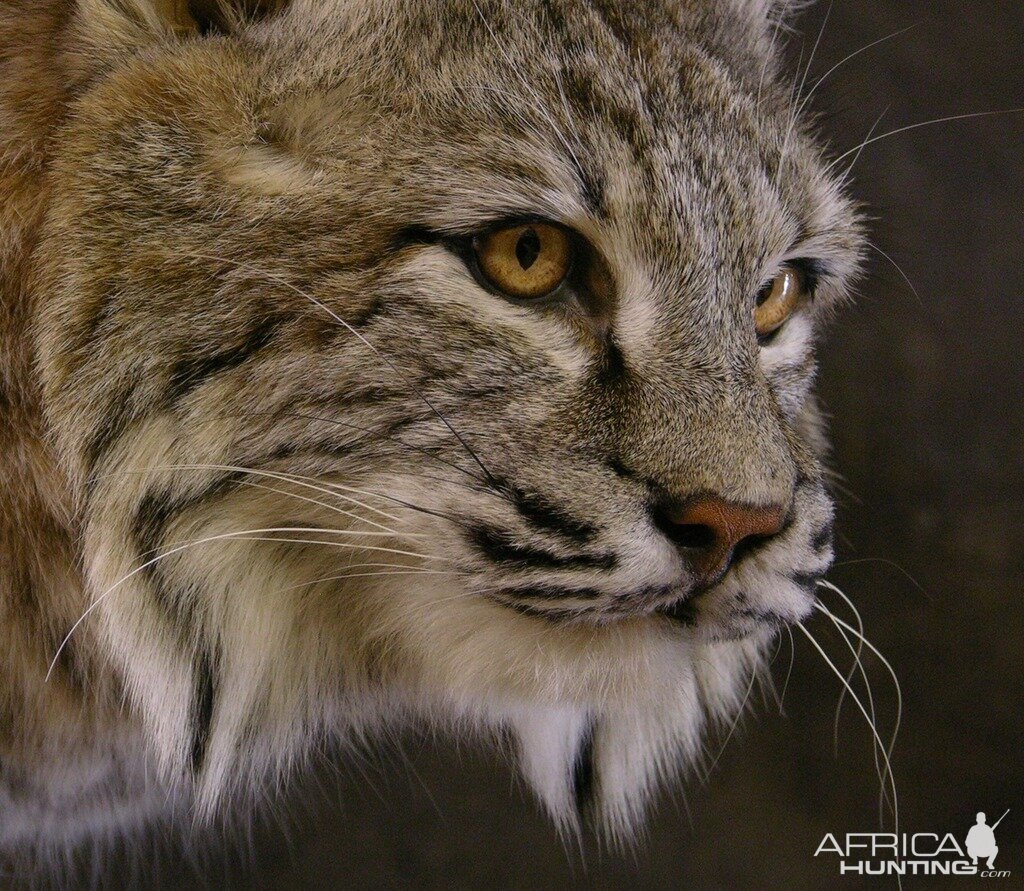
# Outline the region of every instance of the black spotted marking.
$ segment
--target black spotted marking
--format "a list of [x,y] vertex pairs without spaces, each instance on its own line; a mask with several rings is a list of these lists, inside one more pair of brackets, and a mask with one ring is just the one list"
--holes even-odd
[[225,472],[196,495],[176,499],[167,492],[148,491],[142,498],[136,511],[133,530],[142,560],[150,560],[159,550],[168,524],[173,516],[227,494],[237,488],[248,474],[244,470]]
[[609,213],[606,201],[606,191],[603,179],[597,172],[586,167],[578,159],[572,157],[573,164],[581,189],[583,201],[592,216],[603,221],[609,217]]
[[[160,547],[166,527],[171,517],[177,510],[178,502],[168,493],[160,493],[150,490],[142,498],[136,511],[133,530],[141,561],[147,562],[156,555]],[[152,567],[148,566],[142,572],[146,572]]]
[[189,0],[188,9],[198,24],[200,33],[204,35],[217,34],[229,34],[236,30],[236,20],[231,12],[240,12],[243,20],[246,24],[272,17],[285,5],[281,0],[241,0],[230,5],[210,0]]
[[517,599],[546,601],[566,598],[589,599],[597,599],[603,596],[599,590],[592,588],[575,588],[552,585],[532,585],[504,589],[502,595]]
[[[635,158],[643,158],[653,123],[662,115],[667,103],[650,84],[637,85],[643,97],[639,103],[615,90],[603,89],[598,79],[594,78],[586,65],[574,66],[570,64],[563,69],[560,86],[566,98],[575,108],[584,110],[589,118],[603,118],[610,133],[614,132],[633,153]],[[588,3],[588,13],[596,14],[604,28],[605,51],[613,66],[634,57],[637,47],[641,46],[640,57],[650,58],[664,51],[652,36],[653,27],[633,5],[614,1],[606,4]],[[542,6],[554,38],[565,46],[568,59],[575,56],[574,34],[579,25],[568,27],[564,17],[554,4],[547,2]],[[593,28],[592,19],[586,26]]]
[[185,498],[175,498],[167,492],[148,491],[141,499],[134,518],[132,532],[139,558],[139,570],[151,587],[155,602],[164,613],[169,624],[183,632],[192,626],[192,616],[186,605],[189,599],[183,592],[174,590],[169,586],[162,570],[162,555],[174,549],[172,545],[164,546],[166,530],[173,517],[195,506],[223,495],[237,487],[246,474],[240,470],[222,475],[199,494]]
[[522,615],[543,620],[554,625],[561,625],[579,619],[581,614],[579,610],[548,608],[540,608],[512,600],[497,599],[498,603]]
[[[94,473],[110,450],[121,437],[130,424],[138,417],[131,396],[137,383],[132,382],[129,387],[118,391],[108,404],[106,411],[93,431],[85,450],[85,464],[90,473]],[[97,481],[95,477],[91,477],[86,488],[90,494],[95,487]]]
[[834,528],[831,520],[817,531],[812,539],[811,545],[816,554],[821,552],[831,545],[833,538],[833,534]]
[[571,779],[576,809],[581,819],[585,817],[586,813],[594,798],[596,774],[594,759],[595,724],[592,719],[585,729],[580,739],[572,769]]
[[697,623],[697,611],[695,602],[696,598],[691,597],[682,599],[660,610],[664,615],[676,622],[686,627],[694,627]]
[[[177,499],[166,492],[149,491],[141,500],[134,519],[133,533],[138,550],[143,574],[149,583],[155,603],[178,638],[177,649],[184,651],[194,636],[196,623],[195,606],[199,598],[196,589],[179,590],[170,585],[163,570],[161,554],[173,550],[173,545],[164,545],[166,530],[173,517],[189,508],[221,496],[234,489],[247,474],[239,470],[221,475],[198,495]],[[192,712],[193,735],[189,764],[194,778],[201,773],[210,735],[215,703],[215,661],[209,652],[203,651],[196,656],[193,668],[195,683]]]
[[[309,401],[305,404],[313,408],[323,408],[327,409],[344,407],[346,408],[369,404],[378,404],[394,397],[397,393],[394,389],[382,386],[368,385],[351,389],[343,392],[334,392],[324,397]],[[337,327],[337,337],[351,337],[351,333],[343,328]]]
[[280,328],[281,321],[280,317],[271,317],[262,322],[246,335],[242,342],[232,347],[207,355],[189,357],[179,361],[172,370],[164,394],[164,404],[171,405],[181,400],[215,376],[239,367],[270,344]]
[[132,530],[138,553],[138,570],[149,585],[155,605],[161,610],[168,625],[181,637],[185,632],[190,622],[190,615],[186,607],[186,597],[169,586],[162,571],[161,547],[166,528],[177,509],[176,501],[168,494],[150,491],[142,498],[136,511]]
[[558,534],[577,543],[585,544],[593,540],[598,532],[597,527],[591,523],[571,516],[550,500],[536,492],[527,492],[505,479],[495,479],[494,485],[502,494],[508,498],[520,514],[532,525],[543,530]]
[[[466,385],[460,387],[457,391],[459,395],[471,400],[480,400],[491,399],[495,397],[503,397],[508,394],[509,388],[507,384],[487,385],[479,385],[467,383]],[[447,380],[443,376],[436,379],[440,382]],[[454,375],[449,378],[458,383],[458,379]]]
[[319,339],[322,344],[347,338],[351,340],[353,336],[352,331],[367,327],[378,318],[386,315],[388,308],[387,301],[379,295],[362,294],[362,301],[355,299],[347,300],[343,309],[322,320],[325,328]]
[[90,696],[91,691],[87,667],[84,662],[75,637],[63,637],[55,640],[50,651],[56,653],[56,667],[67,684],[78,694],[84,697]]
[[94,354],[96,343],[104,337],[101,329],[105,328],[114,316],[117,299],[116,295],[120,289],[117,283],[111,279],[106,279],[103,297],[98,302],[93,298],[91,311],[89,312],[84,325],[74,339],[74,347],[76,355],[76,365],[80,367],[88,361]]
[[[597,171],[587,166],[579,157],[580,153],[569,151],[570,161],[574,168],[581,190],[583,201],[589,212],[597,219],[604,220],[610,216],[606,201],[606,190],[603,176]],[[573,29],[568,25],[562,12],[557,6],[549,2],[544,2],[540,9],[553,39],[559,42],[570,55],[573,51]],[[567,100],[571,98],[578,107],[589,108],[592,113],[595,106],[592,97],[589,103],[580,101],[573,88],[579,79],[573,71],[565,71],[566,81],[559,80],[558,86]],[[582,156],[586,157],[587,153],[583,151]],[[566,107],[566,114],[570,113]]]
[[772,626],[781,626],[786,624],[785,619],[777,613],[770,610],[757,609],[753,608],[744,608],[736,611],[736,615],[748,620]]
[[609,336],[606,340],[605,348],[598,359],[597,372],[598,382],[605,387],[612,386],[622,383],[628,375],[628,367],[624,356],[614,338]]
[[[350,458],[361,448],[373,442],[375,448],[380,449],[379,440],[391,441],[401,449],[412,451],[436,458],[435,453],[426,448],[405,442],[397,435],[423,421],[423,417],[401,418],[380,429],[374,430],[334,419],[294,413],[290,413],[292,417],[304,417],[310,420],[318,420],[358,432],[357,436],[345,441],[326,439],[303,443],[289,442],[260,455],[254,455],[242,462],[249,466],[260,464],[271,464],[291,458],[325,456],[336,458]],[[281,412],[276,417],[288,417],[289,413]]]
[[190,759],[191,771],[194,778],[201,774],[210,737],[215,703],[215,679],[213,661],[209,653],[204,651],[197,658],[195,668],[195,687],[193,707],[193,735]]
[[758,152],[758,158],[764,178],[768,182],[776,182],[781,160],[779,156],[766,151],[764,147],[759,147]]
[[[271,343],[281,324],[280,317],[272,317],[265,320],[246,336],[240,345],[208,355],[190,357],[178,361],[171,370],[163,395],[163,405],[172,405],[185,397],[212,377],[239,366]],[[131,396],[139,383],[137,376],[109,402],[108,409],[94,430],[85,452],[85,461],[90,473],[94,473],[108,452],[122,436],[130,424],[146,414],[134,406]],[[88,482],[88,491],[92,493],[97,481],[93,476]]]
[[566,555],[561,555],[516,541],[509,533],[481,524],[469,529],[469,540],[486,556],[495,563],[525,568],[575,569],[592,568],[610,570],[617,566],[617,559],[614,554],[595,554],[585,553]]
[[605,466],[622,479],[632,481],[639,481],[649,486],[651,485],[650,481],[644,479],[640,473],[627,465],[620,459],[616,457],[608,457],[604,461]]
[[354,314],[346,313],[344,320],[347,325],[357,329],[362,328],[367,326],[378,317],[385,314],[386,306],[385,302],[381,296],[377,295],[364,306],[360,308],[358,312]]
[[595,2],[590,7],[603,23],[608,33],[618,45],[619,52],[627,58],[633,55],[638,41],[648,35],[644,34],[637,34],[637,24],[642,31],[644,26],[643,19],[637,20],[642,15],[630,10],[628,6],[624,7],[613,0],[613,2]]

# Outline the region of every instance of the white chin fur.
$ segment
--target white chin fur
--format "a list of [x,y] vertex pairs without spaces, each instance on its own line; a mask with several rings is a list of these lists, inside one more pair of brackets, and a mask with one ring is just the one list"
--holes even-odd
[[[388,618],[390,636],[417,666],[408,680],[412,709],[435,724],[445,714],[463,728],[468,723],[488,735],[511,735],[520,771],[560,830],[569,837],[578,833],[587,818],[614,844],[625,844],[636,834],[653,793],[701,755],[700,739],[707,724],[729,724],[739,708],[771,633],[727,643],[703,643],[664,619],[625,620],[605,627],[558,627],[487,602],[424,589],[403,592],[404,608]],[[581,801],[578,786],[588,786]]]

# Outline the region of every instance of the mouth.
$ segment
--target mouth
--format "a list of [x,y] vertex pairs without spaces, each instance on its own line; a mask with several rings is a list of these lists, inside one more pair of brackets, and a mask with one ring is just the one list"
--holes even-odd
[[[640,619],[665,620],[709,640],[738,640],[771,628],[780,628],[798,620],[791,605],[775,604],[771,594],[772,582],[766,582],[765,591],[752,595],[732,582],[732,574],[727,574],[713,585],[696,589],[670,585],[643,588],[610,596],[593,589],[562,588],[553,586],[510,587],[486,596],[496,602],[521,614],[544,620],[556,626],[582,625],[605,626],[619,622]],[[798,574],[794,576],[781,576],[777,583],[799,588],[812,600],[814,588],[821,574]]]

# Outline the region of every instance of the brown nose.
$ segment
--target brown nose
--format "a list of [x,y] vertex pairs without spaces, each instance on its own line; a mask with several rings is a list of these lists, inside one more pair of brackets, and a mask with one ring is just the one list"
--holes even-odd
[[705,582],[717,578],[729,567],[736,551],[778,533],[782,527],[785,510],[779,506],[756,507],[734,503],[712,497],[703,497],[688,502],[681,506],[664,508],[656,512],[659,528],[684,551],[689,561]]

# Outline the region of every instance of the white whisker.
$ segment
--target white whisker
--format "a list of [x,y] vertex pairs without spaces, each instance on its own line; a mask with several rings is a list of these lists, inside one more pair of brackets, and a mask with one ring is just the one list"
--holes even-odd
[[537,102],[536,106],[531,106],[548,125],[565,150],[573,160],[577,170],[585,170],[570,142],[545,107],[544,100],[524,76],[520,75],[520,68],[509,55],[488,21],[476,0],[471,0],[479,18],[496,46],[497,50],[505,61],[511,73],[516,77],[520,84]]
[[[391,538],[396,537],[396,533],[375,530],[371,531],[343,529],[333,529],[328,527],[314,526],[289,526],[285,527],[270,527],[248,530],[238,533],[229,533],[233,535],[245,535],[250,532],[271,534],[272,533],[293,533],[349,536],[361,538]],[[423,533],[403,533],[403,537],[416,538],[428,537]],[[175,546],[184,542],[171,541],[165,543],[161,546]]]
[[[286,287],[324,311],[369,349],[397,375],[404,383],[409,384],[407,376],[400,371],[393,361],[372,344],[349,323],[343,319],[321,301],[301,289],[286,279],[268,270],[226,257],[202,254],[193,252],[189,255],[196,258],[228,263],[261,275]],[[481,469],[488,480],[493,482],[493,477],[484,464],[463,438],[417,387],[409,386],[412,391],[443,424]]]
[[116,582],[93,601],[75,622],[62,640],[56,651],[45,675],[44,682],[48,682],[59,658],[71,637],[84,620],[111,594],[132,577],[161,561],[189,548],[216,541],[244,540],[249,541],[267,541],[280,543],[313,544],[324,546],[381,552],[430,560],[440,560],[445,558],[403,550],[371,545],[361,545],[344,542],[325,542],[317,540],[291,539],[276,537],[268,537],[250,536],[250,533],[259,533],[272,530],[243,530],[239,532],[225,533],[206,537],[179,545],[164,553],[153,557],[131,571]]
[[781,179],[784,161],[788,150],[789,142],[796,127],[805,100],[801,101],[800,96],[804,88],[811,67],[828,23],[834,2],[834,0],[830,0],[817,36],[802,76],[796,89],[793,104],[793,110],[790,116],[790,121],[781,147],[778,165],[777,184]]
[[892,805],[895,829],[899,832],[899,818],[898,797],[895,780],[889,757],[885,751],[885,747],[878,732],[862,702],[855,692],[846,681],[844,676],[803,623],[798,622],[796,624],[825,662],[847,690],[851,698],[855,703],[869,725],[873,736],[878,745],[883,751],[885,759],[886,773],[889,779],[893,796]]
[[[869,711],[872,723],[877,725],[877,718],[872,687],[862,661],[863,643],[863,635],[858,636],[856,647],[831,611],[817,600],[814,607],[831,621],[854,657],[854,661],[846,676],[847,684],[852,684],[853,676],[859,672],[867,694]],[[879,807],[879,822],[883,823],[884,806],[888,798],[885,779],[879,759],[877,746],[873,746],[873,754],[876,772],[880,784]],[[845,687],[840,693],[834,716],[834,752],[838,757],[839,731],[841,709],[846,693]]]
[[239,484],[249,487],[273,492],[308,503],[317,505],[331,511],[370,525],[388,534],[407,536],[411,534],[398,532],[383,525],[353,512],[311,497],[247,480],[241,480]]
[[373,578],[385,576],[434,575],[447,575],[454,574],[454,571],[446,570],[438,570],[406,567],[401,564],[355,564],[356,568],[372,566],[394,567],[394,570],[342,574],[316,578],[286,587],[280,590],[291,590],[310,586],[316,584],[356,578]]
[[783,687],[780,694],[780,701],[779,703],[780,715],[784,715],[784,702],[793,670],[795,661],[795,643],[792,632],[791,627],[788,625],[784,626],[788,636],[790,647],[790,659]]
[[911,290],[918,302],[920,306],[924,307],[924,303],[912,282],[898,263],[888,254],[871,241],[867,242],[868,247],[880,255],[893,266]]
[[[881,557],[862,557],[840,561],[834,565],[839,566],[847,566],[868,563],[878,563],[895,569],[923,596],[932,603],[936,603],[936,597],[927,590],[915,577],[896,561]],[[835,591],[845,597],[842,593],[837,590]]]
[[817,89],[837,70],[851,60],[863,53],[880,44],[897,37],[917,27],[917,22],[875,40],[850,53],[830,68],[816,80],[801,103],[797,113],[800,114]]
[[765,689],[769,692],[775,705],[781,713],[782,705],[778,690],[775,684],[774,677],[771,671],[783,649],[783,639],[780,634],[776,640],[775,649],[770,660],[768,671],[764,672],[762,679],[762,702],[767,710],[769,704]]
[[855,151],[860,151],[866,146],[881,140],[906,132],[920,128],[942,123],[969,119],[1024,112],[1024,107],[1003,109],[946,116],[903,126],[868,139],[856,149],[852,149],[842,154],[832,162],[833,165],[841,161]]
[[755,109],[759,111],[761,107],[763,86],[769,63],[777,52],[778,36],[791,0],[784,0],[782,10],[776,17],[772,25],[772,33],[769,44],[770,50],[765,56],[762,64],[755,97]]
[[[891,105],[887,105],[874,121],[861,142],[856,148],[856,152],[853,159],[838,179],[843,182],[847,182],[850,178],[852,171],[858,160],[863,150],[870,140],[875,131],[891,107]],[[836,162],[835,160],[828,165],[827,170],[831,171],[834,167]]]
[[[244,466],[200,463],[186,463],[182,464],[154,465],[144,469],[128,468],[93,477],[95,479],[129,473],[143,475],[150,473],[154,470],[212,470],[255,475],[290,483],[347,501],[394,522],[401,522],[401,518],[347,496],[341,495],[336,491],[337,485],[315,478],[282,471],[269,471]],[[389,528],[366,518],[353,514],[357,518],[373,524],[383,529]],[[325,484],[332,488],[323,488]]]
[[[888,672],[893,682],[897,698],[897,711],[893,730],[886,750],[886,754],[890,760],[895,746],[902,720],[903,699],[901,686],[897,675],[889,660],[863,635],[859,635],[864,644],[881,662]],[[827,588],[839,596],[858,617],[860,623],[859,611],[847,595],[830,582],[821,579],[819,586]],[[852,633],[857,634],[856,630],[841,619],[833,615],[833,619]]]
[[728,732],[717,754],[706,771],[707,779],[712,774],[729,743],[743,714],[753,688],[757,673],[756,667],[751,669],[751,677],[743,698],[737,710],[737,714],[731,724]]

